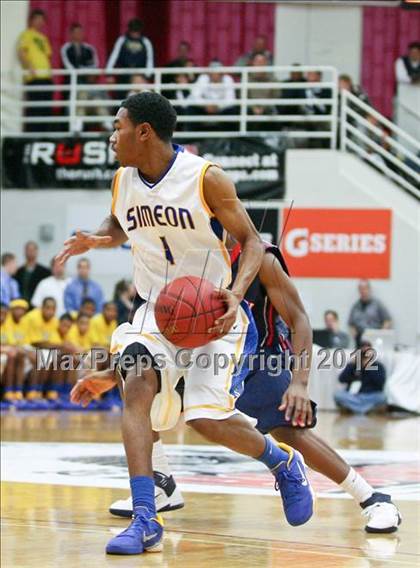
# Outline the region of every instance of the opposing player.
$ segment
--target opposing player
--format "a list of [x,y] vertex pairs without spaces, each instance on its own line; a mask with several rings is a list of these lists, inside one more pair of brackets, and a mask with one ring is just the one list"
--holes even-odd
[[[152,436],[151,411],[156,395],[168,402],[182,374],[185,380],[184,416],[187,423],[209,440],[261,461],[272,471],[281,492],[286,517],[292,525],[304,524],[313,514],[313,499],[301,456],[284,444],[277,445],[257,431],[235,410],[235,400],[241,393],[245,369],[237,370],[233,360],[254,351],[256,344],[256,330],[244,296],[260,267],[264,252],[260,237],[239,200],[232,182],[219,168],[171,143],[176,121],[176,112],[167,100],[156,93],[142,92],[126,99],[117,113],[111,144],[121,165],[114,179],[112,211],[97,233],[92,235],[79,232],[67,241],[59,257],[62,262],[72,255],[84,253],[91,248],[117,246],[128,240],[132,246],[134,263],[134,278],[137,290],[146,303],[137,310],[133,322],[134,333],[130,334],[123,354],[135,358],[143,354],[152,359],[163,355],[166,365],[162,372],[157,364],[148,369],[138,369],[136,364],[124,373],[125,400],[122,419],[122,430],[129,471],[133,505],[133,520],[129,528],[108,543],[107,552],[111,554],[137,554],[160,546],[163,530],[155,509],[152,462]],[[194,364],[186,373],[179,370],[176,363],[178,350],[159,334],[151,305],[168,280],[185,275],[204,277],[212,282],[228,309],[209,331],[218,333],[219,339],[191,353],[195,362],[201,354],[212,359],[221,354],[226,355],[231,363],[217,374],[211,369]],[[231,290],[226,289],[231,280],[230,260],[224,242],[226,230],[237,239],[243,250],[236,279]]]
[[[316,405],[309,400],[307,385],[310,361],[300,369],[294,369],[292,374],[286,367],[286,358],[288,351],[312,353],[312,334],[308,318],[297,291],[290,278],[283,258],[278,248],[271,245],[265,247],[265,254],[258,276],[248,290],[247,297],[252,303],[259,336],[259,345],[264,355],[263,361],[265,366],[250,372],[245,380],[245,390],[236,403],[237,407],[257,420],[257,428],[264,434],[269,433],[278,440],[285,440],[303,454],[308,465],[336,483],[361,506],[363,515],[367,517],[366,531],[372,533],[391,533],[396,531],[401,520],[400,514],[388,495],[377,492],[324,441],[310,430],[316,423]],[[154,470],[163,471],[172,492],[169,496],[163,487],[157,492],[156,499],[158,505],[170,510],[171,499],[177,508],[181,496],[175,484],[160,442],[154,444],[153,464]],[[117,383],[113,371],[101,374],[93,374],[85,379],[80,380],[73,393],[76,402],[89,404],[94,392],[104,392]],[[131,498],[114,502],[109,511],[118,516],[129,516],[132,512]],[[268,372],[268,357],[283,355],[283,366]],[[240,250],[237,245],[231,252],[233,273],[237,268]]]

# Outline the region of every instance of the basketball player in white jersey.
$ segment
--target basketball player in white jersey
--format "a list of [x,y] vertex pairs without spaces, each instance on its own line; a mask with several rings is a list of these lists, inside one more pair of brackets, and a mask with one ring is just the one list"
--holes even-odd
[[[208,440],[259,460],[273,473],[281,493],[286,517],[292,525],[304,524],[313,514],[313,498],[301,456],[288,446],[275,444],[256,430],[235,408],[235,400],[241,393],[247,368],[237,369],[233,359],[252,352],[256,349],[256,329],[248,306],[242,299],[259,270],[264,252],[262,241],[238,198],[233,184],[220,168],[173,145],[171,141],[176,123],[176,112],[167,100],[157,93],[143,92],[124,100],[115,118],[115,130],[110,140],[121,166],[114,177],[111,214],[94,235],[78,232],[66,242],[59,258],[64,261],[72,255],[84,253],[91,248],[118,246],[128,240],[132,246],[135,284],[140,297],[146,302],[136,311],[133,322],[134,332],[125,340],[123,356],[137,357],[146,355],[155,361],[152,368],[138,369],[137,365],[122,373],[124,380],[124,406],[122,418],[122,432],[128,465],[133,503],[133,520],[128,528],[109,542],[106,549],[109,554],[135,554],[158,549],[161,545],[163,529],[155,508],[152,462],[152,432],[151,411],[156,396],[162,421],[171,414],[172,395],[181,376],[185,378],[184,420]],[[214,283],[215,291],[227,305],[227,312],[215,322],[215,327],[209,331],[218,333],[218,339],[191,352],[192,367],[187,370],[179,368],[177,357],[179,350],[159,333],[154,316],[154,303],[160,291],[169,280],[186,275],[203,277]],[[237,276],[231,290],[226,289],[231,280],[230,260],[224,242],[227,231],[241,244],[242,254]],[[212,366],[206,368],[196,363],[203,356],[211,360],[219,354],[228,356],[230,364],[216,373]],[[155,360],[164,355],[165,367],[161,369]]]

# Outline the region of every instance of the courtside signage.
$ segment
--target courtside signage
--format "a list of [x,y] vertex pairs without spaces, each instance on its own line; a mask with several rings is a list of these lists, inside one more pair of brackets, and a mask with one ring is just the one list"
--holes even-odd
[[339,278],[369,278],[386,279],[390,277],[391,227],[391,210],[384,209],[304,209],[283,210],[282,220],[286,227],[283,226],[281,248],[291,274],[296,277]]

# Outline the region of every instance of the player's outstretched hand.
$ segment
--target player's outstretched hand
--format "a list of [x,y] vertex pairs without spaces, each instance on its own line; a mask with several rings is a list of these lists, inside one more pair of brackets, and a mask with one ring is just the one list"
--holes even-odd
[[78,380],[71,391],[70,396],[70,400],[75,404],[79,404],[85,407],[97,396],[112,389],[116,384],[116,382],[113,371],[107,370],[108,371],[95,372],[91,372],[81,379]]
[[60,264],[64,264],[71,256],[78,255],[86,253],[90,249],[109,244],[112,240],[112,236],[101,236],[77,230],[75,234],[64,242],[64,248],[57,254],[56,259]]
[[228,333],[233,325],[236,319],[240,301],[234,293],[227,289],[222,288],[214,290],[214,295],[225,303],[227,307],[227,309],[224,315],[215,320],[213,327],[208,330],[209,333],[216,334],[218,338],[222,337]]
[[279,408],[280,411],[285,411],[285,417],[288,421],[292,420],[292,425],[303,427],[311,425],[313,418],[312,408],[307,387],[303,384],[299,383],[295,383],[292,381],[289,387],[283,395],[282,402]]

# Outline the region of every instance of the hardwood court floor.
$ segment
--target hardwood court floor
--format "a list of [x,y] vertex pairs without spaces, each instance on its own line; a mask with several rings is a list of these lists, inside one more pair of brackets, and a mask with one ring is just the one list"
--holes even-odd
[[[104,547],[108,539],[127,525],[127,521],[110,516],[106,510],[113,500],[126,497],[125,483],[124,468],[112,452],[120,448],[119,416],[111,413],[48,413],[23,415],[11,414],[2,417],[2,438],[7,456],[12,455],[17,462],[8,466],[19,468],[26,482],[13,481],[6,475],[2,488],[2,567],[7,568],[68,568],[110,566],[120,567],[217,568],[292,566],[296,568],[355,568],[391,566],[419,566],[419,502],[411,499],[398,501],[404,522],[396,536],[365,535],[359,509],[352,501],[333,496],[318,499],[316,513],[308,524],[300,528],[293,528],[286,524],[278,497],[252,493],[252,489],[242,494],[183,491],[186,504],[184,509],[164,515],[166,525],[164,552],[133,557],[109,557],[104,554]],[[371,456],[378,456],[379,452],[389,452],[390,460],[418,451],[418,418],[401,419],[340,417],[333,413],[321,413],[318,430],[335,448],[377,450]],[[188,444],[190,460],[196,446],[197,456],[213,450],[200,438],[181,424],[176,431],[166,434],[164,440],[172,452],[183,451],[178,444]],[[394,465],[399,469],[399,478],[408,482],[400,491],[412,491],[413,468],[408,462],[379,466],[379,473],[391,472]],[[70,455],[58,465],[61,470],[51,473],[55,457],[64,448]],[[49,474],[67,476],[68,484],[47,483]],[[260,490],[250,472],[245,478],[238,474],[242,486],[254,483],[256,493]],[[104,472],[108,486],[96,487],[100,482],[95,470]],[[230,471],[223,470],[218,479],[228,487]],[[177,475],[185,484],[186,474],[178,463]],[[87,472],[89,477],[78,486],[73,485]],[[192,466],[199,470],[206,467],[206,461]],[[379,476],[378,471],[373,464],[372,475]],[[26,457],[19,456],[19,452],[28,452]],[[82,448],[85,457],[77,456]]]

